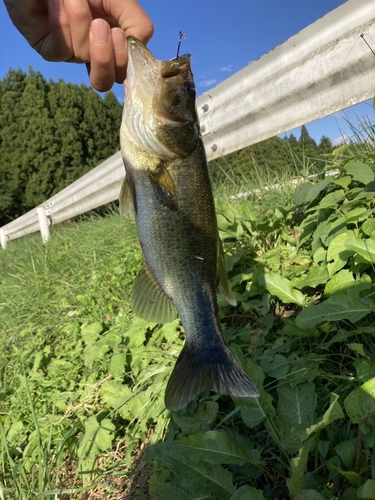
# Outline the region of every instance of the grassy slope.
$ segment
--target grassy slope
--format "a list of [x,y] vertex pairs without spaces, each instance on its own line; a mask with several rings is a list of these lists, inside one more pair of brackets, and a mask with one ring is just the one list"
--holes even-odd
[[[205,395],[182,413],[170,415],[163,409],[163,389],[183,342],[183,331],[178,321],[161,327],[133,318],[129,301],[131,285],[142,263],[133,221],[115,216],[67,225],[52,232],[52,240],[44,246],[36,235],[10,244],[0,256],[0,406],[2,451],[0,464],[0,494],[5,491],[5,498],[35,498],[35,492],[46,493],[66,488],[65,498],[120,498],[129,486],[128,472],[142,442],[149,443],[148,460],[155,472],[150,481],[151,499],[211,498],[235,500],[240,498],[358,498],[357,494],[372,495],[375,468],[371,461],[375,405],[372,254],[337,249],[337,238],[351,231],[372,250],[373,190],[370,165],[352,167],[356,159],[351,152],[345,160],[335,162],[341,170],[340,181],[321,181],[317,188],[301,190],[292,201],[292,192],[264,193],[251,200],[218,203],[218,218],[227,254],[228,273],[239,305],[235,309],[220,301],[225,335],[235,353],[262,391],[259,401],[232,401],[231,398]],[[319,309],[322,303],[332,320]],[[333,260],[337,268],[326,273]],[[138,474],[135,483],[144,482]]]

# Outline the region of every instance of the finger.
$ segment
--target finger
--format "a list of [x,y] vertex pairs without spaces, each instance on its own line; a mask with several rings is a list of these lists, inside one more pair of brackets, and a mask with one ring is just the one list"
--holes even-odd
[[92,17],[91,10],[87,0],[64,0],[64,6],[67,16],[70,28],[71,36],[71,41],[74,53],[74,57],[82,62],[88,62],[90,57],[89,34]]
[[90,38],[90,81],[93,87],[102,92],[107,91],[111,88],[115,80],[115,64],[114,51],[111,33],[109,25],[104,19],[96,19],[91,23]]
[[110,14],[116,19],[118,19],[119,25],[125,33],[125,37],[134,36],[141,40],[145,44],[150,40],[154,32],[153,24],[151,20],[136,0],[128,0],[125,2],[122,0],[112,0],[108,6]]
[[127,63],[128,58],[127,49],[126,37],[124,31],[120,28],[112,28],[111,32],[114,51],[115,77],[115,81],[121,84],[125,80]]
[[49,32],[47,36],[40,40],[39,47],[35,47],[38,51],[46,60],[53,61],[64,61],[72,58],[74,54],[68,17],[64,5],[63,0],[48,0],[48,12]]

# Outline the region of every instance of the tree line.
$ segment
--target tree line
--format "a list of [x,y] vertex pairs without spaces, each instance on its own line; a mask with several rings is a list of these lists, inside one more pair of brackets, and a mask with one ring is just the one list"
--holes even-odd
[[119,130],[121,119],[122,107],[112,92],[107,93],[103,99],[92,89],[85,86],[58,81],[46,80],[42,74],[29,68],[28,73],[18,70],[10,70],[0,83],[0,226],[23,214],[61,190],[117,151],[119,147]]
[[[113,154],[119,149],[119,130],[121,121],[122,107],[112,92],[108,92],[103,99],[92,89],[85,86],[59,81],[46,80],[41,73],[29,68],[27,74],[21,70],[10,70],[0,82],[0,226],[20,216],[60,191]],[[254,145],[210,163],[212,177],[215,182],[244,175],[250,182],[256,169],[268,169],[278,174],[289,171],[293,175],[300,173],[298,165],[294,158],[309,157],[318,171],[324,165],[324,154],[332,151],[331,141],[323,136],[318,146],[309,135],[306,127],[302,127],[301,136],[298,140],[292,135],[283,139],[276,137]]]
[[253,145],[210,162],[211,177],[215,183],[222,183],[228,181],[240,184],[244,179],[250,184],[254,181],[259,182],[259,176],[262,180],[269,179],[283,179],[287,176],[294,177],[303,174],[312,174],[322,171],[330,154],[334,148],[330,139],[323,135],[318,145],[309,134],[307,128],[303,124],[298,140],[293,133],[282,138],[277,136]]

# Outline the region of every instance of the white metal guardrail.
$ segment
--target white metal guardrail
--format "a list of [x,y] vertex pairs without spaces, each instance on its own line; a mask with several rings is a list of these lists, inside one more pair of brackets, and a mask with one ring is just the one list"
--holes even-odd
[[[375,56],[363,41],[361,34],[372,44],[375,39],[375,0],[349,0],[336,9],[303,30],[197,99],[197,105],[203,138],[209,160],[224,155],[371,98],[375,93]],[[124,174],[120,151],[40,206],[6,225],[0,228],[0,243],[4,249],[8,241],[36,231],[41,230],[44,242],[49,238],[49,225],[58,223],[117,199]]]
[[204,142],[210,159],[224,155],[343,109],[373,97],[375,92],[375,57],[362,38],[361,33],[375,50],[375,0],[350,0],[306,28],[200,97],[197,102]]

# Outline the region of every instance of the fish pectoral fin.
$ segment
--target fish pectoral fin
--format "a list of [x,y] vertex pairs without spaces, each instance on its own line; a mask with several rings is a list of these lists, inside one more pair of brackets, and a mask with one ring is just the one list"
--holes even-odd
[[130,165],[123,156],[123,160],[125,168],[126,176],[122,184],[119,196],[119,211],[121,216],[125,216],[130,214],[134,207],[134,211],[137,212],[137,202],[135,185],[132,173],[131,165]]
[[218,292],[226,299],[228,303],[234,306],[237,304],[229,284],[226,268],[225,257],[222,242],[218,237],[218,261],[217,265],[218,281]]
[[178,208],[177,195],[174,183],[170,173],[167,168],[165,162],[160,162],[159,166],[153,171],[148,171],[149,178],[155,194],[158,200],[162,205],[171,210],[176,211]]
[[128,178],[125,178],[121,187],[119,198],[119,211],[121,216],[127,216],[132,212],[133,208],[133,198],[135,195],[133,186],[131,182]]
[[135,281],[131,296],[133,310],[136,315],[148,321],[156,323],[167,323],[173,321],[177,316],[177,311],[173,303],[164,293],[149,270],[145,267],[138,275]]

